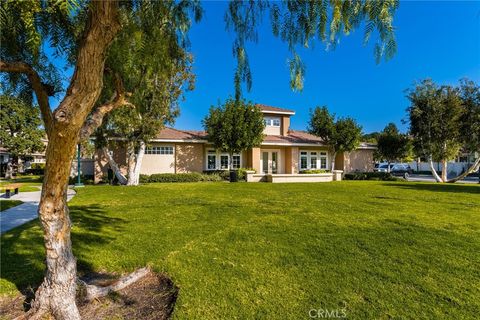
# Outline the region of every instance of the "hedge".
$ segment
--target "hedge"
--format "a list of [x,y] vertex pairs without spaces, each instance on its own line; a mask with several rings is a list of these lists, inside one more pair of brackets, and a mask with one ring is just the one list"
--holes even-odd
[[355,172],[353,173],[348,173],[344,175],[344,179],[347,180],[375,180],[390,181],[394,181],[398,180],[397,178],[386,172]]
[[326,173],[330,172],[328,170],[320,169],[311,169],[309,170],[303,170],[298,173],[303,174],[317,174]]

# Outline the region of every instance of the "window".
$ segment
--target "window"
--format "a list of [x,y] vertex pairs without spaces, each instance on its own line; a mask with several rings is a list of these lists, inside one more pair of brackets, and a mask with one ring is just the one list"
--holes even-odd
[[307,169],[307,161],[308,155],[307,157],[307,152],[301,152],[300,161],[300,166],[301,170],[303,170]]
[[234,169],[238,169],[242,166],[241,165],[240,155],[233,155],[233,159],[232,157],[233,163],[233,167]]
[[280,118],[266,117],[265,116],[264,121],[266,126],[280,127]]
[[300,170],[306,170],[313,169],[311,170],[320,169],[327,169],[327,152],[307,151],[301,151],[300,154]]
[[[207,151],[207,162],[206,164],[207,170],[228,170],[230,167],[230,156],[225,153],[221,153],[218,151],[212,149]],[[234,169],[239,169],[241,166],[241,156],[238,154],[234,154],[232,160],[232,164]]]
[[208,151],[207,160],[207,169],[211,170],[215,170],[216,168],[216,155],[215,151],[211,150],[212,151]]
[[229,167],[229,156],[227,155],[221,155],[220,160],[220,169],[228,169]]
[[168,155],[173,155],[173,146],[152,146],[146,148],[145,154]]

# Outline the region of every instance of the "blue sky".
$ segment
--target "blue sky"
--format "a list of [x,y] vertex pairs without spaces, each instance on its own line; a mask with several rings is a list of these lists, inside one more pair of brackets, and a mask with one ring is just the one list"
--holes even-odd
[[[405,130],[406,126],[401,123],[408,105],[404,92],[414,81],[429,77],[441,84],[455,84],[461,77],[468,77],[480,83],[480,2],[401,2],[395,18],[398,51],[395,57],[387,62],[375,63],[373,52],[373,41],[367,46],[362,46],[363,30],[358,30],[346,37],[342,37],[340,43],[334,51],[325,51],[325,46],[318,43],[313,50],[302,51],[302,57],[307,67],[304,92],[293,92],[289,86],[289,70],[286,62],[289,55],[286,45],[271,35],[269,21],[264,21],[259,33],[259,43],[250,45],[248,50],[253,77],[253,85],[250,93],[244,92],[246,98],[255,102],[297,110],[292,119],[292,129],[305,129],[309,116],[309,109],[318,105],[327,105],[330,110],[340,116],[353,116],[363,127],[365,132],[381,130],[389,122],[393,122]],[[226,2],[209,2],[204,4],[205,12],[203,20],[192,28],[190,34],[191,48],[195,57],[196,89],[186,94],[186,99],[181,105],[181,114],[174,127],[182,129],[201,129],[201,121],[211,105],[233,94],[233,75],[235,64],[231,51],[233,35],[225,31],[223,18],[226,6]]]
[[[409,105],[404,93],[414,82],[428,77],[440,84],[456,84],[460,78],[467,77],[480,83],[480,2],[402,1],[394,19],[398,47],[398,51],[393,59],[376,64],[373,53],[373,41],[363,47],[363,29],[359,29],[347,36],[343,36],[335,50],[326,52],[324,44],[317,43],[313,50],[301,50],[301,56],[307,67],[304,91],[294,93],[289,86],[288,52],[286,44],[272,35],[268,18],[259,29],[259,43],[248,45],[249,60],[253,76],[253,85],[250,92],[244,91],[244,96],[251,101],[295,110],[291,125],[293,129],[305,129],[308,121],[310,108],[325,105],[339,116],[351,116],[361,124],[364,132],[381,131],[387,123],[394,122],[404,131],[408,128],[400,121],[406,117],[405,109]],[[224,14],[228,2],[210,1],[204,3],[205,14],[201,22],[193,26],[190,33],[191,47],[195,59],[194,68],[196,75],[195,90],[186,94],[181,106],[181,114],[175,124],[175,128],[202,130],[201,121],[211,107],[234,93],[233,78],[235,62],[231,52],[234,35],[225,31]],[[52,100],[53,107],[59,103]],[[57,65],[62,65],[62,61],[57,61]]]

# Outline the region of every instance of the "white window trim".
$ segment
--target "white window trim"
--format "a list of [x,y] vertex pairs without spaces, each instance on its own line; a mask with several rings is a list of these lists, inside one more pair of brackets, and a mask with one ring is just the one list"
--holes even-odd
[[[173,145],[154,145],[147,147],[145,150],[145,155],[160,156],[170,156],[175,155],[175,146]],[[159,151],[161,147],[162,148],[171,148],[172,153],[150,153],[149,149],[150,150],[154,149],[152,148],[158,148]]]
[[[230,157],[229,153],[221,152],[212,148],[208,148],[207,150],[206,148],[206,153],[205,160],[206,158],[205,165],[205,171],[230,170]],[[208,168],[208,155],[215,155],[215,168],[213,169]],[[221,168],[221,156],[227,156],[228,162],[228,168],[224,169]],[[242,153],[237,153],[239,154],[234,154],[234,156],[240,156],[240,161],[239,166],[237,169],[242,167],[243,160]],[[209,153],[209,151],[215,151],[215,153]]]
[[[317,158],[316,161],[316,168],[313,168],[313,170],[329,170],[329,153],[323,150],[299,150],[299,157],[298,161],[299,171],[308,170],[312,170],[311,164],[312,152],[317,153],[312,156]],[[307,168],[303,168],[301,167],[302,163],[301,161],[302,157],[306,157],[307,161]],[[326,160],[326,166],[325,168],[321,168],[321,158],[325,158]],[[306,155],[302,155],[302,151],[307,153]],[[322,153],[326,153],[327,154],[322,154]]]
[[[281,127],[281,117],[264,117],[264,121],[266,126],[270,127],[274,127],[277,128]],[[277,120],[278,120],[278,125],[274,125],[274,121]]]

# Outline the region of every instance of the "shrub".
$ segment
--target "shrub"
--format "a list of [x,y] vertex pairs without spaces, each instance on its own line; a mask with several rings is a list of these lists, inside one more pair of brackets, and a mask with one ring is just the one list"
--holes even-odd
[[224,179],[221,175],[216,173],[211,173],[213,174],[203,174],[202,177],[202,181],[207,182],[214,182],[223,181]]
[[394,181],[399,180],[393,176],[389,173],[385,172],[354,172],[352,173],[348,173],[344,175],[344,179],[347,180],[373,180],[390,181]]
[[[81,174],[81,182],[84,184],[94,184],[94,176],[92,175],[85,175]],[[69,178],[69,184],[73,184],[77,183],[77,177],[76,175],[74,176]]]
[[246,181],[246,171],[252,171],[256,172],[256,170],[252,168],[239,168],[237,174],[238,172],[238,179],[241,180]]
[[309,170],[303,170],[298,173],[303,174],[317,174],[326,173],[330,172],[328,170],[320,169],[311,169]]
[[142,183],[148,183],[149,181],[150,176],[149,175],[141,174],[140,174],[139,178],[139,182]]
[[203,177],[203,175],[199,173],[195,172],[191,173],[180,173],[176,174],[172,173],[154,174],[150,175],[148,179],[148,182],[197,182],[202,181]]

